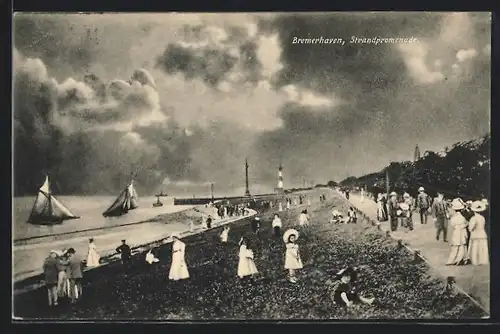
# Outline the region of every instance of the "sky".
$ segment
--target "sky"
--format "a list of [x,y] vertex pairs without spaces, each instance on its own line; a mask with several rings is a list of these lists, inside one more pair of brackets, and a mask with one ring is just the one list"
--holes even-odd
[[[283,163],[285,187],[302,186],[304,182],[323,183],[378,171],[391,162],[412,159],[416,143],[422,151],[439,150],[458,141],[476,138],[490,132],[490,57],[491,15],[487,13],[365,12],[345,13],[241,13],[16,14],[13,28],[14,98],[14,173],[16,194],[31,193],[43,182],[44,172],[56,180],[60,192],[78,194],[116,193],[135,172],[138,189],[147,192],[176,188],[188,190],[214,183],[217,190],[244,193],[244,162],[248,157],[251,189],[254,193],[269,191],[277,185],[277,166]],[[349,43],[352,37],[411,38],[412,42],[371,44]],[[343,38],[344,44],[298,44],[293,38]]]

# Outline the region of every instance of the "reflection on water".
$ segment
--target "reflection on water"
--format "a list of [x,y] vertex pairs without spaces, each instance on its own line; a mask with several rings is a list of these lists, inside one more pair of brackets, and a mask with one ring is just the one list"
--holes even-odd
[[101,215],[112,203],[117,198],[114,196],[57,196],[57,199],[67,207],[76,215],[82,217],[79,219],[66,221],[59,225],[49,226],[39,226],[26,223],[34,202],[34,197],[17,197],[13,199],[13,236],[14,240],[24,238],[77,231],[94,228],[117,226],[143,221],[155,217],[156,215],[179,211],[188,208],[185,206],[174,206],[172,197],[160,198],[164,205],[161,207],[153,207],[152,204],[156,202],[156,197],[139,197],[139,208],[132,210],[127,214],[120,217],[111,217],[105,218]]

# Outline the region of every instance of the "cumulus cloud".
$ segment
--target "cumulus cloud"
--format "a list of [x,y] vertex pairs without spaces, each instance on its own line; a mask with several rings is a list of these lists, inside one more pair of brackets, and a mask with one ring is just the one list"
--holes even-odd
[[[60,83],[50,75],[42,59],[23,58],[18,52],[18,65],[14,74],[14,101],[16,190],[21,193],[35,189],[44,173],[50,172],[62,187],[59,191],[93,193],[117,191],[130,176],[132,172],[141,171],[140,179],[143,187],[153,187],[162,180],[162,176],[172,172],[174,178],[189,170],[188,161],[182,156],[189,156],[189,148],[177,149],[177,145],[182,143],[182,135],[174,135],[168,147],[160,146],[153,137],[145,141],[139,132],[128,132],[134,127],[161,124],[164,129],[170,127],[160,109],[159,100],[152,76],[144,69],[134,71],[128,82],[116,78],[104,87],[100,84],[101,80],[94,75],[88,75],[81,81],[71,77]],[[170,170],[164,168],[165,160],[158,160],[159,155],[163,159],[168,159],[170,164],[178,164],[180,169]],[[100,90],[104,88],[104,96]]]
[[444,79],[444,75],[441,71],[433,70],[427,66],[427,58],[428,50],[429,46],[424,42],[422,41],[417,43],[399,44],[398,47],[403,54],[404,60],[410,74],[418,83],[423,84],[430,84],[438,82]]
[[478,53],[475,49],[471,48],[469,49],[465,49],[467,50],[462,49],[457,52],[456,57],[459,62],[463,62],[467,60],[471,59],[477,56],[478,54]]
[[[42,59],[46,70],[30,70],[30,79],[18,75],[16,80],[25,93],[17,92],[15,113],[17,166],[20,174],[16,178],[16,187],[31,191],[41,182],[30,177],[47,166],[56,172],[67,192],[90,192],[119,189],[132,170],[140,170],[138,186],[158,186],[165,176],[182,187],[201,185],[209,180],[217,184],[216,189],[241,189],[244,185],[244,158],[249,157],[251,185],[275,185],[277,164],[285,164],[285,182],[287,186],[301,185],[303,179],[328,180],[370,172],[392,160],[407,159],[417,141],[422,148],[432,149],[485,132],[488,126],[485,104],[489,95],[489,59],[481,53],[467,61],[458,62],[457,51],[471,49],[482,50],[489,41],[489,27],[480,20],[482,13],[399,13],[243,14],[174,14],[26,15],[15,20],[14,45],[33,62],[27,65],[14,50],[14,67],[17,74],[22,66],[41,67],[33,64],[34,58]],[[422,43],[401,48],[394,45],[298,45],[291,42],[294,36],[333,37],[368,36],[416,36]],[[29,165],[31,156],[41,163]]]

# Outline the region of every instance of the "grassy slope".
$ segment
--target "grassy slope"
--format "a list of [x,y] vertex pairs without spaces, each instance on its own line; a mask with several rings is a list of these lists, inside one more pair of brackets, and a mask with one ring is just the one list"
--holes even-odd
[[[86,274],[85,298],[73,307],[62,306],[56,310],[46,310],[40,306],[45,305],[46,291],[38,291],[18,297],[15,301],[15,314],[26,318],[45,317],[64,319],[86,318],[111,319],[123,318],[174,319],[333,319],[362,318],[448,318],[480,317],[481,313],[468,299],[458,294],[441,294],[444,287],[442,282],[430,277],[424,265],[412,264],[413,257],[373,231],[367,224],[332,226],[327,222],[332,205],[345,211],[347,206],[343,199],[335,197],[322,209],[317,203],[311,213],[313,225],[309,234],[300,236],[301,255],[306,265],[301,274],[301,281],[294,286],[286,280],[284,265],[284,244],[282,240],[274,240],[271,234],[271,213],[264,213],[261,239],[255,241],[256,264],[263,277],[254,283],[240,281],[236,276],[238,248],[236,244],[242,234],[249,231],[248,221],[233,226],[230,235],[231,244],[224,246],[218,242],[220,229],[185,238],[187,246],[187,261],[192,278],[184,282],[172,282],[167,279],[171,257],[170,245],[159,250],[160,263],[155,267],[146,267],[143,256],[136,257],[132,275],[127,280],[121,276],[119,264],[113,264]],[[377,297],[377,304],[372,306],[357,305],[347,311],[333,304],[330,297],[331,287],[331,275],[348,264],[361,266],[360,288],[370,295]],[[285,229],[297,223],[298,210],[293,210],[282,215]]]

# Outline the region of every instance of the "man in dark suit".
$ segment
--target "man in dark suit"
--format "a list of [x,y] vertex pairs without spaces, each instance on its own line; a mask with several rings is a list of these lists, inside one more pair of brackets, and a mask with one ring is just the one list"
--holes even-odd
[[120,254],[125,274],[126,273],[128,272],[130,267],[131,251],[130,247],[126,244],[126,240],[124,239],[123,238],[122,243],[118,248],[117,246],[116,252]]
[[70,285],[70,294],[71,302],[74,303],[81,297],[83,291],[82,286],[82,282],[83,274],[82,270],[83,266],[82,259],[78,256],[73,248],[69,248],[67,252],[68,256],[68,270]]

